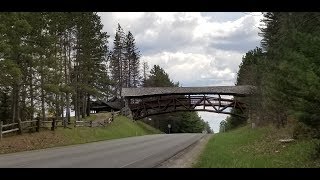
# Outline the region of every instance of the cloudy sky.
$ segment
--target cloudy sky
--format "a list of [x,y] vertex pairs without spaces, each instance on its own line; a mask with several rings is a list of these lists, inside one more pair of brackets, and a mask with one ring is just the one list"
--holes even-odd
[[[185,87],[192,86],[210,86],[235,85],[236,74],[243,55],[248,51],[260,45],[261,38],[258,34],[261,24],[262,14],[258,12],[186,12],[188,13],[180,12],[176,13],[166,12],[102,12],[98,14],[101,16],[104,29],[111,37],[108,42],[112,43],[118,22],[126,32],[130,30],[135,37],[137,46],[142,54],[141,61],[147,61],[150,67],[156,64],[161,66],[169,75],[172,80],[176,82],[179,81],[181,85]],[[209,122],[212,129],[216,132],[218,132],[220,121],[226,118],[227,115],[204,112],[199,113],[204,120]]]

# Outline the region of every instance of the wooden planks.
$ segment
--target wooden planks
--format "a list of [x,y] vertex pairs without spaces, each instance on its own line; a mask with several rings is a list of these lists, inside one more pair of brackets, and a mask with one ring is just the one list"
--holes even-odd
[[[232,113],[225,110],[228,108],[236,108],[242,111],[245,109],[245,104],[235,100],[235,98],[231,98],[229,99],[221,97],[219,93],[214,97],[204,94],[200,96],[199,95],[193,96],[189,95],[183,96],[172,96],[146,97],[141,98],[141,100],[136,103],[129,106],[130,109],[134,115],[133,119],[138,119],[146,117],[151,115],[168,113],[172,112],[185,110],[188,111],[203,111],[219,113],[235,115]],[[208,107],[215,109],[211,111]],[[195,107],[202,107],[201,110]]]

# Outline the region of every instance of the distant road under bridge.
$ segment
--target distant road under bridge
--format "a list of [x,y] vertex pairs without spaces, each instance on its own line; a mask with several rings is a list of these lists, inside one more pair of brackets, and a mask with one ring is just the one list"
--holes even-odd
[[[237,114],[233,114],[226,109],[231,108],[236,108],[243,112],[246,108],[246,106],[243,102],[237,101],[235,97],[246,97],[252,95],[255,90],[255,86],[223,86],[201,87],[155,87],[133,88],[122,88],[122,96],[125,101],[125,106],[123,109],[124,114],[136,120],[149,116],[174,112],[189,111],[204,111],[218,113],[229,114],[237,116],[242,116]],[[221,96],[231,96],[231,98],[226,98]]]

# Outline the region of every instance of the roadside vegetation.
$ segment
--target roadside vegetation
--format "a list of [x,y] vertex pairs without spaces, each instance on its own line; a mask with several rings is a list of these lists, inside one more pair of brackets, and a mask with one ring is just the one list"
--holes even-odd
[[[46,121],[49,116],[59,120],[63,119],[65,124],[81,119],[96,120],[90,114],[90,105],[93,100],[102,100],[107,101],[113,98],[117,99],[121,98],[121,92],[122,88],[179,86],[179,83],[173,83],[166,72],[160,66],[156,65],[149,71],[148,62],[140,62],[142,55],[137,46],[134,34],[128,29],[124,29],[118,23],[114,37],[103,30],[103,24],[98,12],[0,12],[0,120],[5,124],[16,123],[20,121],[26,121],[38,118],[42,121]],[[200,118],[196,112],[187,112],[153,117],[148,124],[164,132],[168,131],[168,123],[172,124],[171,132],[201,132],[205,129],[211,131],[209,125]],[[75,112],[75,117],[71,117],[71,107]]]
[[66,128],[59,128],[54,131],[41,131],[38,133],[33,133],[7,137],[0,141],[0,153],[9,153],[30,150],[46,148],[60,146],[85,143],[104,140],[108,140],[128,137],[135,136],[139,136],[151,134],[158,134],[162,132],[144,123],[139,121],[135,122],[123,116],[117,116],[113,122],[105,127],[98,127],[92,128],[88,127]]
[[[319,20],[320,14],[316,12],[266,12],[262,21],[264,25],[260,33],[262,38],[261,46],[247,52],[243,57],[237,75],[236,85],[252,85],[256,87],[256,93],[250,97],[236,97],[236,99],[246,103],[247,107],[242,115],[249,118],[229,117],[220,123],[220,132],[226,132],[215,136],[210,142],[204,155],[208,160],[201,159],[198,166],[221,167],[243,167],[247,166],[254,167],[320,167],[312,162],[319,162],[320,152],[320,98],[319,94],[320,84],[320,65],[319,61],[320,31]],[[278,142],[277,138],[269,139],[264,136],[274,137],[287,129],[292,129],[287,138],[296,140],[282,148]],[[236,129],[249,123],[257,129],[244,128]],[[236,109],[232,109],[233,112],[242,113]],[[232,154],[237,151],[237,155]]]
[[320,161],[317,157],[315,148],[316,148],[315,144],[319,143],[319,141],[310,139],[308,138],[296,140],[288,143],[283,143],[278,140],[289,136],[292,132],[291,130],[287,129],[278,130],[270,126],[265,126],[267,127],[253,129],[249,126],[245,126],[223,133],[219,133],[212,136],[194,167],[199,168],[291,168],[320,167]]

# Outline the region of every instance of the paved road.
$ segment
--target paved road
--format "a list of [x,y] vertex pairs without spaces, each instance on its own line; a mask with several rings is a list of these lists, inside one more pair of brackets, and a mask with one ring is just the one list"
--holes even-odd
[[105,141],[70,146],[31,151],[0,155],[0,167],[19,167],[31,168],[35,167],[40,168],[56,168],[60,167],[83,168],[94,168],[99,167],[120,168],[149,167],[153,167],[157,165],[161,162],[169,158],[178,152],[184,149],[204,136],[204,134],[159,134],[157,135],[151,135],[127,138]]

